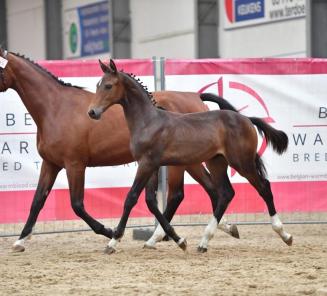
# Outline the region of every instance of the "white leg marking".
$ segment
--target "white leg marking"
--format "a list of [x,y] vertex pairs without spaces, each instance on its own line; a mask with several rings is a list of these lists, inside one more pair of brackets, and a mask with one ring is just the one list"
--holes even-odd
[[113,238],[109,241],[108,246],[108,247],[116,249],[114,248],[117,246],[118,242],[119,241]]
[[214,233],[216,229],[218,224],[216,218],[214,217],[212,217],[210,221],[206,227],[205,229],[204,236],[203,236],[199,245],[200,248],[207,249],[209,240],[211,240],[214,235]]
[[292,238],[291,234],[290,234],[283,230],[283,225],[278,215],[279,214],[275,214],[275,215],[271,217],[272,227],[275,232],[282,238],[282,240],[288,244],[290,244],[289,243]]
[[227,219],[223,216],[220,221],[217,227],[219,229],[223,231],[228,234],[231,234],[231,226],[227,221]]
[[165,231],[163,229],[160,224],[156,227],[156,228],[153,234],[149,240],[144,244],[144,247],[149,248],[155,248],[155,244],[158,242],[162,241],[165,235]]
[[32,236],[32,233],[31,233],[24,238],[20,239],[16,241],[15,242],[12,247],[12,250],[15,252],[21,252],[25,251],[25,242],[26,240],[30,240]]

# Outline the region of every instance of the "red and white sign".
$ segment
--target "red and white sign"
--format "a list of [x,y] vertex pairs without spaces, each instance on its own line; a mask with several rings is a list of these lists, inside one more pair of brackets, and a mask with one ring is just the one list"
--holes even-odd
[[[327,61],[318,59],[248,59],[244,60],[166,60],[166,89],[175,90],[216,93],[227,99],[244,115],[262,117],[276,128],[284,130],[289,135],[289,149],[281,157],[260,141],[258,149],[266,165],[271,182],[276,205],[278,212],[308,212],[327,211],[327,200],[323,197],[327,191],[327,106],[325,98],[325,82],[327,78]],[[0,95],[2,106],[0,113],[0,202],[0,223],[26,222],[39,173],[41,159],[36,150],[36,127],[20,99],[14,91],[10,90]],[[125,166],[98,168],[88,168],[86,174],[85,205],[91,215],[97,218],[117,217],[121,215],[125,197],[136,171],[136,163]],[[97,62],[59,61],[61,62],[41,62],[41,65],[68,82],[94,90],[101,73]],[[64,170],[59,176],[45,206],[40,215],[40,220],[51,220],[76,219],[75,215],[71,209]],[[230,177],[236,192],[236,196],[229,207],[227,212],[242,213],[267,212],[266,207],[261,198],[249,184],[234,171],[229,171]],[[180,214],[211,213],[210,202],[203,189],[189,177],[186,177],[185,198],[178,212]],[[119,61],[118,67],[138,75],[153,90],[152,64],[150,60]],[[133,216],[150,216],[143,197],[132,213]],[[210,108],[216,108],[215,104],[209,103]]]

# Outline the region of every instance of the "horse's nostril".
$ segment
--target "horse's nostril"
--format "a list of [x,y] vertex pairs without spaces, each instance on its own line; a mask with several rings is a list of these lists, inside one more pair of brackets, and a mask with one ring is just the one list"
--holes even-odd
[[88,112],[88,114],[92,119],[96,118],[96,113],[94,109],[90,109]]

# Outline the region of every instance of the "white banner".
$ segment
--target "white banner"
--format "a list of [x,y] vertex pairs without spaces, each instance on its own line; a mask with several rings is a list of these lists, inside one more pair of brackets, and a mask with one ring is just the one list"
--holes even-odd
[[[202,90],[206,92],[218,93],[227,99],[239,109],[243,115],[261,117],[269,120],[273,127],[284,130],[289,136],[289,147],[287,152],[281,156],[272,151],[270,147],[266,148],[263,155],[271,181],[327,181],[327,106],[325,96],[325,83],[327,75],[318,75],[186,75],[166,76],[166,88],[171,90],[196,91]],[[1,107],[0,112],[0,191],[35,189],[40,171],[41,160],[36,148],[36,126],[15,91],[10,90],[0,94]],[[86,188],[121,187],[126,187],[130,186],[134,178],[136,170],[136,163],[123,166],[94,168],[88,168],[86,175]],[[99,78],[92,77],[82,78],[64,78],[65,81],[84,86],[93,91]],[[57,179],[54,188],[68,188],[64,169]],[[151,76],[140,77],[151,90],[153,82]],[[231,182],[246,182],[237,174],[231,173]],[[185,182],[190,184],[195,183],[188,175]],[[208,103],[211,109],[217,108],[214,104]],[[263,143],[260,139],[259,146]]]
[[[325,86],[327,75],[186,75],[166,76],[166,89],[197,91],[209,92],[221,95],[228,100],[244,115],[266,118],[272,126],[286,132],[289,138],[289,146],[287,152],[281,156],[272,151],[272,148],[268,146],[264,151],[263,156],[268,172],[271,181],[316,181],[327,180],[327,110]],[[231,179],[234,182],[245,181],[236,173]],[[218,108],[214,104],[210,103],[211,108]]]

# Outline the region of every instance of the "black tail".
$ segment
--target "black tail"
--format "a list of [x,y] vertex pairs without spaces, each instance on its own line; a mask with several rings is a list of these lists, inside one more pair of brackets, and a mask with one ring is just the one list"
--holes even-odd
[[[256,117],[248,117],[251,121],[258,129],[261,136],[263,133],[266,138],[268,144],[271,144],[273,149],[279,154],[281,154],[286,151],[288,144],[288,138],[286,134],[282,131],[275,129],[269,125],[261,119]],[[202,101],[208,101],[213,102],[218,104],[221,110],[229,110],[237,112],[236,108],[227,101],[221,97],[208,93],[199,94]],[[260,167],[259,163],[258,164]]]
[[256,117],[248,117],[251,121],[257,128],[261,136],[263,133],[265,137],[268,144],[271,144],[273,149],[274,150],[279,154],[281,154],[286,151],[286,150],[288,146],[288,136],[282,131],[274,128],[265,122],[261,119]]
[[229,110],[233,111],[238,112],[234,106],[232,105],[226,100],[219,96],[209,93],[204,93],[200,94],[201,101],[208,101],[213,102],[218,104],[220,109],[223,110]]

